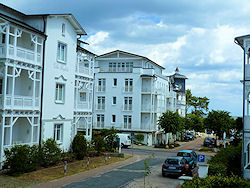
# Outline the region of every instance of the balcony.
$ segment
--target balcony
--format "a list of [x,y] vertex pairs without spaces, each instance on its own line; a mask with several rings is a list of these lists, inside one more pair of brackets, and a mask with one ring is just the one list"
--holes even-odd
[[5,107],[3,101],[4,101],[3,96],[2,94],[0,97],[0,106],[5,108],[6,109],[12,109],[13,106],[13,109],[22,110],[39,110],[39,99],[37,96],[33,102],[33,97],[19,96],[14,96],[12,101],[12,97],[10,95],[6,95],[5,102]]
[[79,103],[75,103],[75,110],[78,111],[92,111],[92,105],[90,103],[86,102],[77,102]]
[[[0,47],[0,58],[8,58],[23,62],[26,62],[32,64],[41,66],[42,58],[41,59],[41,54],[37,52],[37,53],[31,50],[19,47],[14,46],[9,44],[8,46],[1,44]],[[6,53],[7,52],[9,53]]]
[[133,92],[133,86],[126,86],[124,87],[123,88],[123,92],[125,93],[129,93]]
[[124,104],[123,107],[123,111],[132,111],[132,104]]
[[245,76],[246,78],[244,79],[249,80],[250,80],[250,64],[245,64],[245,74],[246,72]]
[[181,100],[177,100],[177,105],[185,105],[187,103],[185,101]]
[[105,92],[106,90],[106,86],[99,85],[99,87],[98,85],[96,90],[98,91],[96,92]]
[[142,87],[141,93],[142,92],[147,93],[151,93],[152,89],[151,91],[151,88],[147,87]]
[[90,67],[86,67],[85,64],[76,62],[76,70],[75,68],[76,74],[88,77],[93,77],[93,71]]
[[142,71],[143,69],[142,74],[145,75],[152,76],[156,73],[155,72],[153,68],[143,68]]

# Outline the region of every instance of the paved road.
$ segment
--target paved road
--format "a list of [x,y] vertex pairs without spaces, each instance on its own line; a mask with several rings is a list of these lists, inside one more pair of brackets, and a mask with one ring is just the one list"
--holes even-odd
[[[90,188],[88,187],[95,188],[100,188],[98,187],[107,188],[113,188],[124,187],[128,188],[137,187],[144,187],[144,174],[145,170],[144,159],[134,163],[102,174],[100,175],[74,182],[64,187],[67,188]],[[178,149],[169,151],[165,150],[156,150],[144,148],[143,149],[135,148],[131,148],[127,149],[123,149],[123,152],[128,154],[139,155],[147,157],[152,155],[154,152],[154,157],[147,160],[148,165],[150,165],[151,173],[146,179],[147,188],[151,186],[160,188],[161,187],[168,187],[170,188],[178,186],[179,180],[175,178],[167,178],[161,176],[161,165],[164,160],[169,156],[176,155]],[[202,139],[197,139],[197,140],[187,143],[180,147],[180,149],[196,149],[201,147]]]

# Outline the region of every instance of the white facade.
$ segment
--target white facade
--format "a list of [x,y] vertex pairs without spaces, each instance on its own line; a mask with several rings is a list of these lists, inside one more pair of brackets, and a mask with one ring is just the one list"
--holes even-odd
[[236,37],[235,40],[236,44],[240,45],[243,50],[243,81],[242,79],[243,87],[243,139],[242,158],[243,164],[242,162],[243,177],[246,179],[250,179],[250,128],[250,65],[249,61],[250,53],[249,55],[250,47],[250,35],[245,35],[247,36]]
[[146,143],[151,146],[155,139],[155,132],[160,129],[157,125],[157,120],[162,114],[168,110],[176,111],[176,92],[173,91],[173,87],[168,77],[161,75],[164,68],[145,57],[117,50],[115,51],[101,55],[96,58],[95,75],[94,113],[93,129],[109,128],[113,127],[122,132],[138,133],[139,132],[145,133],[146,137]]
[[[39,133],[40,127],[39,125],[41,113],[40,105],[41,101],[42,64],[43,60],[43,42],[46,36],[38,30],[22,24],[24,18],[22,14],[14,11],[9,11],[4,7],[0,6],[1,13],[7,13],[0,16],[0,161],[1,163],[4,159],[4,149],[10,147],[15,144],[28,144],[30,145],[39,143]],[[15,20],[10,17],[5,16],[10,14],[12,14]],[[2,164],[0,163],[0,168]]]
[[0,16],[0,121],[0,162],[4,161],[4,149],[10,147],[15,144],[39,144],[39,141],[44,141],[49,138],[53,138],[59,143],[61,148],[65,151],[69,149],[74,135],[79,131],[85,132],[87,139],[91,139],[92,125],[93,81],[93,67],[95,54],[91,53],[80,46],[79,36],[86,34],[79,24],[71,14],[57,15],[25,15],[12,9],[0,4],[1,15]]

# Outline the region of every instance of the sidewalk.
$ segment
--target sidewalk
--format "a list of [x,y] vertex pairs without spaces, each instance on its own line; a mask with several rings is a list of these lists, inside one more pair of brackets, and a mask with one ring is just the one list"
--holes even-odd
[[124,161],[120,162],[113,163],[109,165],[105,166],[99,167],[98,168],[83,172],[69,176],[68,176],[58,179],[45,183],[39,184],[33,187],[40,188],[50,188],[61,187],[71,183],[75,181],[77,181],[100,175],[107,172],[111,171],[111,170],[125,166],[141,160],[145,158],[145,156],[134,156]]

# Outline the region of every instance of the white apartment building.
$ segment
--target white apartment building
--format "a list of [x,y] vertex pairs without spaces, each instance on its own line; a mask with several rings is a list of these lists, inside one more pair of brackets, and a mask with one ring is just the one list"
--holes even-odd
[[0,112],[0,163],[4,158],[4,149],[10,147],[15,144],[37,144],[41,141],[50,138],[54,138],[60,145],[63,150],[67,151],[75,134],[79,131],[85,132],[87,140],[91,138],[92,126],[93,75],[94,54],[82,48],[78,39],[82,35],[86,35],[85,31],[71,14],[57,14],[27,15],[10,8],[0,3]]
[[250,65],[249,61],[250,53],[250,35],[246,35],[244,36],[236,37],[235,39],[235,43],[239,45],[243,50],[243,80],[241,81],[243,84],[243,137],[242,156],[242,165],[243,177],[246,179],[250,179]]
[[[109,128],[113,127],[121,132],[130,133],[144,133],[145,137],[145,143],[151,145],[156,142],[157,134],[161,134],[161,130],[157,123],[158,117],[168,110],[176,111],[176,103],[177,101],[173,83],[170,81],[169,77],[163,76],[162,72],[164,68],[147,58],[142,56],[118,50],[95,57],[96,58],[95,73],[94,115],[93,129]],[[175,76],[172,81],[176,80]],[[180,112],[185,113],[185,110]]]

